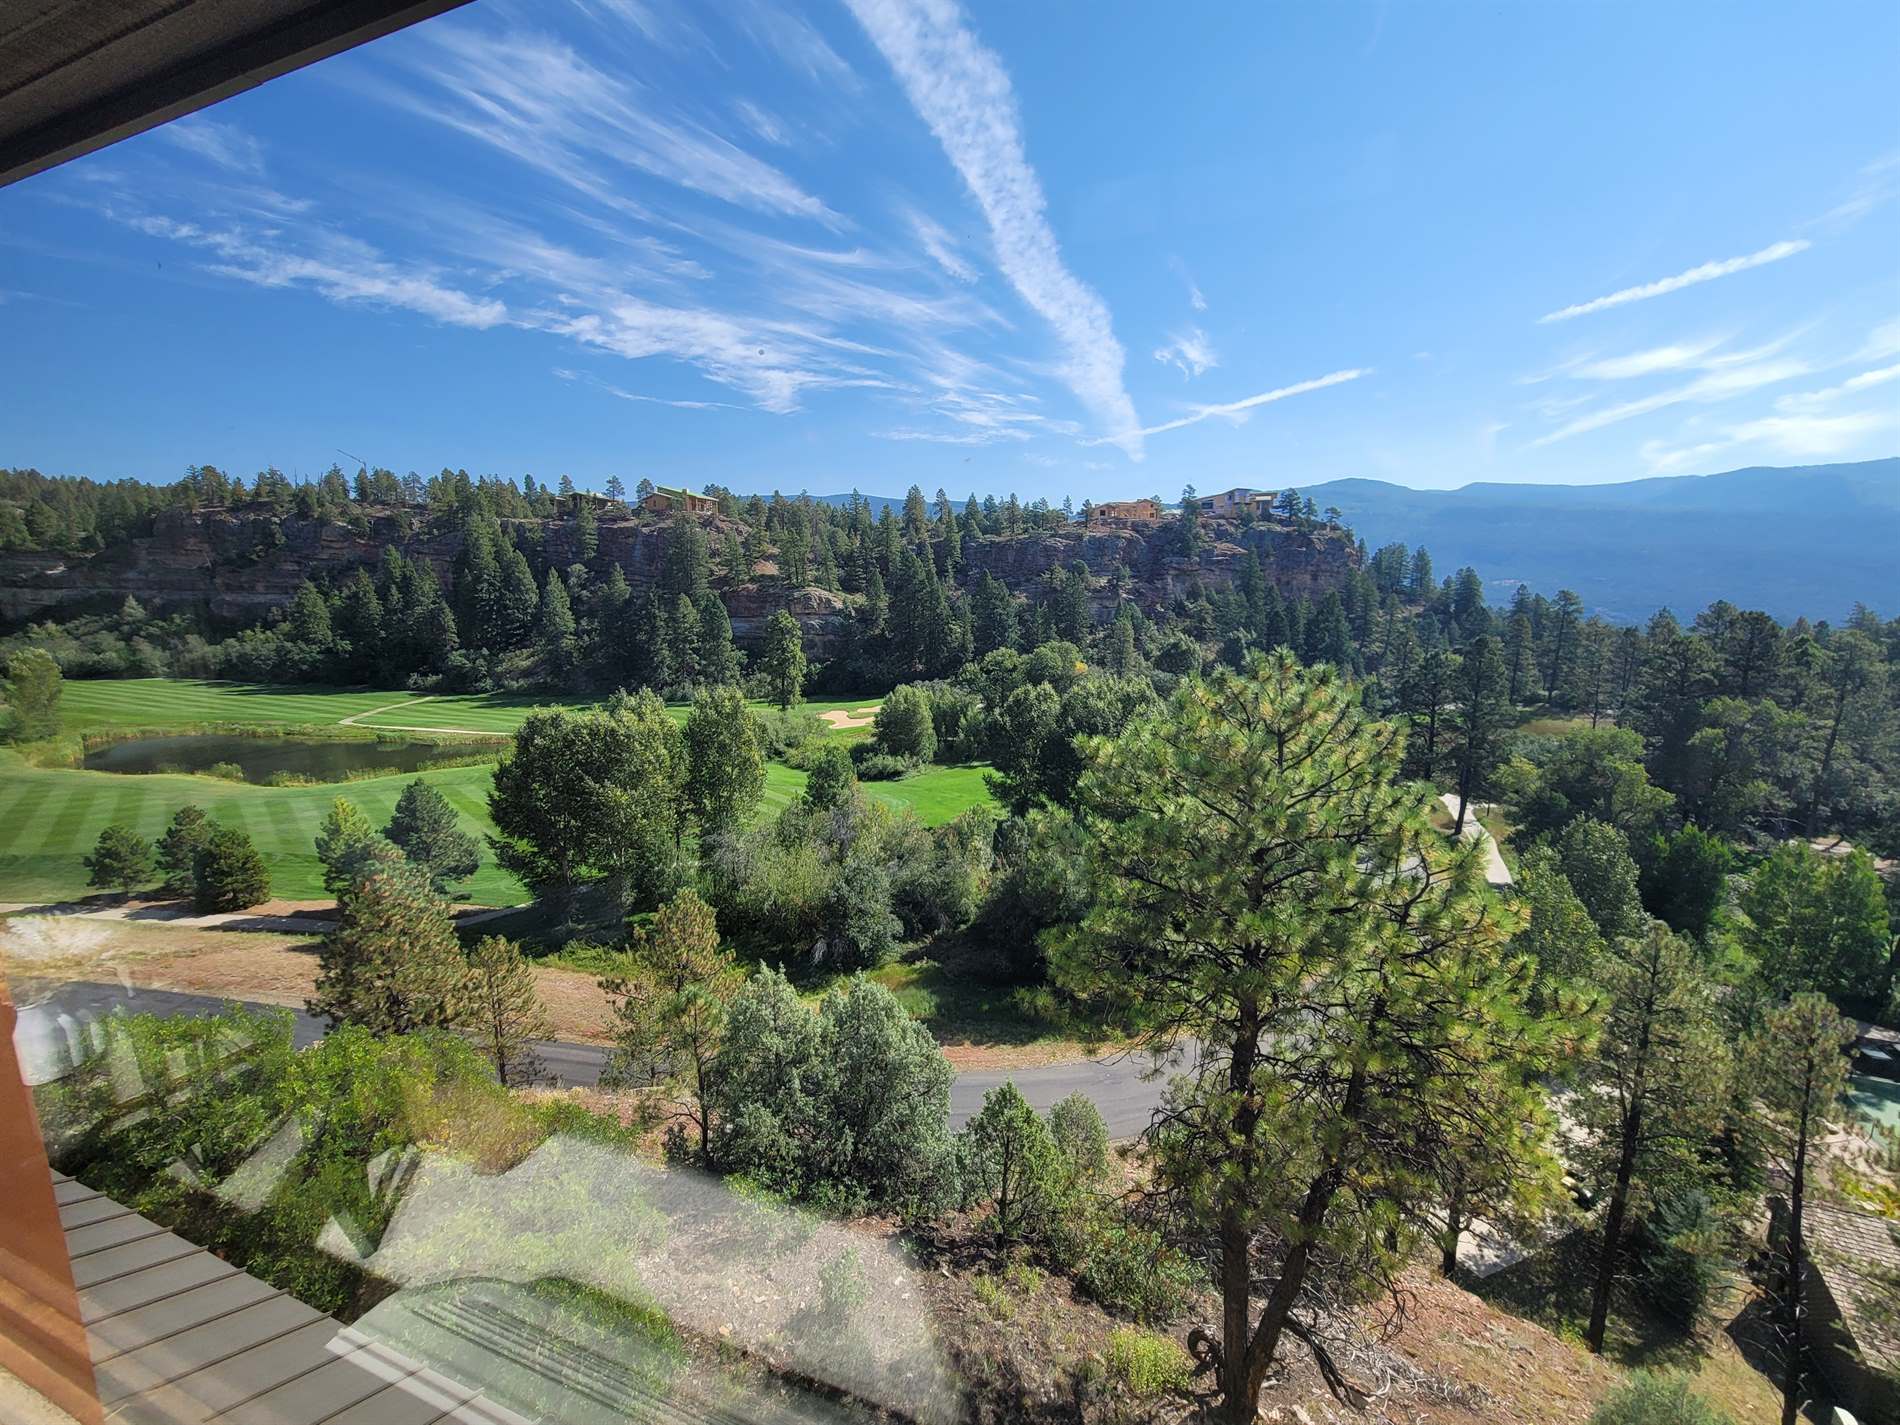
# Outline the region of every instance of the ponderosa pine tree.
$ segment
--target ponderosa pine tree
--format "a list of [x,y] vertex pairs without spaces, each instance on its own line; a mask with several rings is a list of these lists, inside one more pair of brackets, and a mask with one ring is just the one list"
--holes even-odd
[[405,787],[382,834],[427,877],[437,894],[445,893],[449,883],[469,877],[479,868],[479,847],[474,838],[461,829],[457,811],[436,787],[418,776]]
[[357,806],[345,798],[337,797],[320,825],[315,840],[316,855],[323,866],[323,884],[328,894],[340,898],[346,895],[357,880],[379,862],[379,852],[387,854],[390,847]]
[[[1146,1135],[1156,1189],[1209,1228],[1222,1300],[1222,1328],[1209,1349],[1221,1420],[1250,1422],[1266,1375],[1290,1335],[1321,1355],[1313,1277],[1318,1259],[1349,1293],[1383,1282],[1406,1250],[1402,1224],[1423,1222],[1442,1199],[1451,1162],[1476,1156],[1498,1176],[1547,1181],[1553,1154],[1536,1079],[1574,1039],[1574,1025],[1528,1009],[1532,967],[1505,950],[1514,919],[1485,889],[1474,847],[1450,848],[1431,827],[1424,798],[1399,775],[1402,734],[1365,716],[1353,689],[1330,669],[1306,671],[1283,655],[1186,682],[1163,712],[1138,719],[1082,775],[1072,833],[1092,897],[1079,925],[1057,937],[1052,955],[1059,984],[1157,1050],[1195,1040],[1202,1048]],[[1256,1281],[1271,1281],[1256,1314]]]
[[1582,1089],[1575,1101],[1585,1137],[1586,1174],[1607,1195],[1586,1337],[1590,1349],[1601,1353],[1632,1207],[1694,1182],[1702,1171],[1701,1157],[1720,1123],[1730,1063],[1713,1009],[1712,986],[1691,948],[1665,927],[1653,922],[1646,933],[1615,940],[1596,973],[1609,1006],[1598,1050],[1585,1064]]
[[498,1080],[507,1088],[532,1084],[542,1075],[542,1065],[534,1044],[552,1037],[552,1026],[536,990],[533,971],[515,944],[501,936],[486,936],[469,951],[464,1022],[473,1035],[478,1050],[495,1068]]
[[1837,1112],[1846,1089],[1850,1049],[1858,1032],[1821,994],[1802,993],[1768,1015],[1746,1054],[1770,1139],[1788,1174],[1788,1209],[1779,1246],[1775,1287],[1780,1343],[1784,1355],[1782,1425],[1794,1425],[1806,1400],[1805,1379],[1807,1306],[1804,1297],[1806,1267],[1805,1198],[1811,1170],[1810,1153]]
[[1471,799],[1489,791],[1492,778],[1503,758],[1513,714],[1506,697],[1507,676],[1496,640],[1487,635],[1476,636],[1466,648],[1459,663],[1454,682],[1456,702],[1451,715],[1452,733],[1451,758],[1456,778],[1457,807],[1452,834],[1461,835]]
[[326,1017],[332,1025],[355,1024],[381,1036],[465,1025],[469,1013],[469,965],[456,938],[446,905],[429,891],[420,875],[406,867],[393,867],[367,874],[344,900],[337,925],[322,939],[315,990],[306,1007],[311,1014]]
[[694,1128],[700,1160],[706,1160],[714,1119],[710,1106],[729,1007],[746,980],[729,951],[722,949],[713,910],[689,888],[657,911],[647,926],[634,928],[622,966],[598,983],[613,1005],[616,1022],[615,1049],[602,1082],[665,1087],[678,1097],[677,1113]]

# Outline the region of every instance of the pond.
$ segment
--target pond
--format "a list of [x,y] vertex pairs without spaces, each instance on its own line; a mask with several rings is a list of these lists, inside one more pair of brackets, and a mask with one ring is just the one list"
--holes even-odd
[[1847,1098],[1862,1117],[1872,1123],[1892,1128],[1900,1128],[1900,1082],[1865,1074],[1850,1075]]
[[460,739],[448,744],[417,741],[324,739],[230,734],[200,734],[131,738],[102,745],[86,751],[83,764],[87,769],[117,773],[202,772],[235,767],[236,773],[221,770],[219,774],[262,785],[279,776],[296,776],[319,782],[343,781],[360,774],[413,772],[447,758],[461,758],[489,750],[487,739]]

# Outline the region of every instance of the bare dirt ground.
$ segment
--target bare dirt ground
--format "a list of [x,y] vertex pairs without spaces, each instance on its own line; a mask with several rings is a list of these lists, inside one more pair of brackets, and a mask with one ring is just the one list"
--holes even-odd
[[[122,974],[149,988],[190,991],[300,1008],[315,986],[318,939],[308,935],[230,930],[74,916],[51,917],[15,916],[0,927],[0,958],[11,978],[56,980],[115,980]],[[611,1012],[592,975],[562,968],[536,967],[537,986],[554,1027],[554,1037],[563,1041],[603,1043],[610,1037]]]
[[[36,915],[19,912],[0,923],[0,969],[16,980],[118,980],[122,974],[145,987],[195,992],[300,1008],[315,988],[318,938],[313,931],[239,930],[194,921],[138,920],[88,914]],[[558,1041],[605,1045],[613,1036],[613,1012],[593,973],[539,964],[534,967],[537,988]],[[1067,1041],[985,1042],[960,1026],[943,1035],[945,1055],[956,1070],[1020,1069],[1087,1058],[1085,1047]],[[328,903],[275,902],[271,908],[287,915],[312,903],[330,909]]]

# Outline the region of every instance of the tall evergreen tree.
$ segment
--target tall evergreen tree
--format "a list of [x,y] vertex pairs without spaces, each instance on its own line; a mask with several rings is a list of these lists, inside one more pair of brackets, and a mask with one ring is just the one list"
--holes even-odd
[[154,847],[126,825],[115,823],[102,828],[92,853],[83,862],[89,870],[88,885],[109,890],[115,889],[127,896],[151,879],[154,869]]
[[554,1030],[537,992],[533,972],[517,945],[501,936],[490,935],[480,940],[468,953],[464,1008],[460,1016],[481,1054],[489,1061],[505,1088],[533,1084],[544,1071],[535,1043],[550,1038]]
[[1775,1152],[1782,1161],[1788,1180],[1787,1212],[1777,1254],[1774,1289],[1783,1362],[1783,1404],[1780,1425],[1795,1425],[1807,1400],[1805,1370],[1809,1349],[1808,1310],[1805,1293],[1808,1258],[1805,1206],[1815,1147],[1838,1112],[1847,1085],[1848,1053],[1858,1033],[1821,995],[1808,993],[1768,1013],[1746,1056]]
[[784,711],[801,701],[806,671],[806,657],[802,644],[802,635],[797,620],[786,610],[780,609],[768,622],[761,666],[767,680],[772,700]]
[[335,1025],[356,1024],[378,1035],[404,1034],[430,1028],[461,1027],[467,1020],[470,987],[468,965],[455,936],[445,904],[428,891],[419,877],[400,867],[368,874],[343,903],[341,918],[320,944],[317,981],[306,1009]]
[[549,678],[557,684],[565,684],[572,676],[577,663],[576,625],[568,593],[557,570],[550,568],[547,572],[540,597],[535,628],[536,645]]
[[[1370,1290],[1402,1261],[1406,1241],[1389,1242],[1386,1226],[1415,1219],[1439,1199],[1453,1158],[1503,1178],[1547,1180],[1552,1160],[1536,1075],[1554,1063],[1569,1027],[1526,1011],[1531,968],[1503,950],[1511,922],[1484,890],[1473,848],[1452,851],[1430,827],[1423,799],[1399,775],[1397,729],[1365,720],[1349,687],[1328,669],[1305,672],[1284,656],[1185,683],[1164,712],[1138,721],[1081,776],[1075,845],[1086,871],[1090,908],[1054,950],[1059,983],[1157,1048],[1192,1039],[1203,1047],[1148,1135],[1156,1191],[1210,1229],[1222,1302],[1221,1328],[1210,1352],[1220,1420],[1252,1421],[1264,1378],[1288,1334],[1325,1349],[1307,1328],[1318,1258],[1335,1290]],[[1270,1283],[1256,1313],[1256,1282]]]
[[1610,1006],[1597,1052],[1585,1065],[1584,1090],[1575,1100],[1584,1131],[1587,1171],[1606,1196],[1586,1340],[1591,1350],[1601,1354],[1632,1208],[1700,1176],[1700,1156],[1716,1131],[1726,1093],[1727,1058],[1713,1009],[1711,987],[1691,949],[1663,926],[1653,924],[1646,933],[1615,941],[1598,970]]
[[461,829],[457,812],[440,790],[419,776],[405,786],[382,833],[412,865],[426,876],[437,895],[445,893],[449,883],[472,876],[480,865],[477,841]]
[[973,653],[979,658],[997,649],[1014,647],[1016,642],[1016,621],[1014,600],[1007,586],[985,569],[971,594]]
[[174,897],[191,895],[193,891],[197,853],[212,831],[212,824],[203,809],[187,803],[176,812],[157,843],[157,864],[164,877],[162,892]]
[[1506,698],[1507,677],[1496,639],[1481,633],[1464,650],[1455,678],[1456,702],[1453,714],[1454,741],[1452,756],[1456,777],[1457,807],[1452,834],[1461,835],[1470,800],[1487,791],[1505,753],[1512,717]]
[[599,983],[615,1010],[616,1044],[602,1081],[668,1087],[680,1098],[678,1111],[695,1132],[699,1159],[706,1161],[714,1125],[713,1103],[729,1008],[745,983],[745,974],[721,945],[713,910],[689,888],[658,910],[649,925],[634,929],[623,963]]

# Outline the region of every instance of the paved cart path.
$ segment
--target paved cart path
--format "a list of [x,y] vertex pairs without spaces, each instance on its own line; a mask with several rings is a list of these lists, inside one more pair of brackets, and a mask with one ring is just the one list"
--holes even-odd
[[[1123,1053],[1099,1059],[1011,1070],[979,1070],[957,1074],[951,1088],[950,1125],[956,1129],[977,1112],[987,1091],[1011,1079],[1033,1107],[1043,1111],[1073,1092],[1082,1091],[1098,1106],[1112,1138],[1130,1138],[1145,1129],[1164,1089],[1166,1076],[1146,1079],[1147,1056]],[[70,982],[31,1004],[21,1005],[16,1037],[29,1078],[50,1077],[50,1066],[62,1062],[61,1045],[71,1048],[87,1021],[117,1012],[202,1016],[220,1011],[229,1001],[216,996],[94,982]],[[563,1085],[595,1086],[609,1051],[601,1046],[546,1041],[535,1046],[547,1072]],[[316,1042],[326,1031],[323,1019],[294,1010],[294,1042],[300,1049]],[[245,1001],[250,1009],[278,1008]]]

